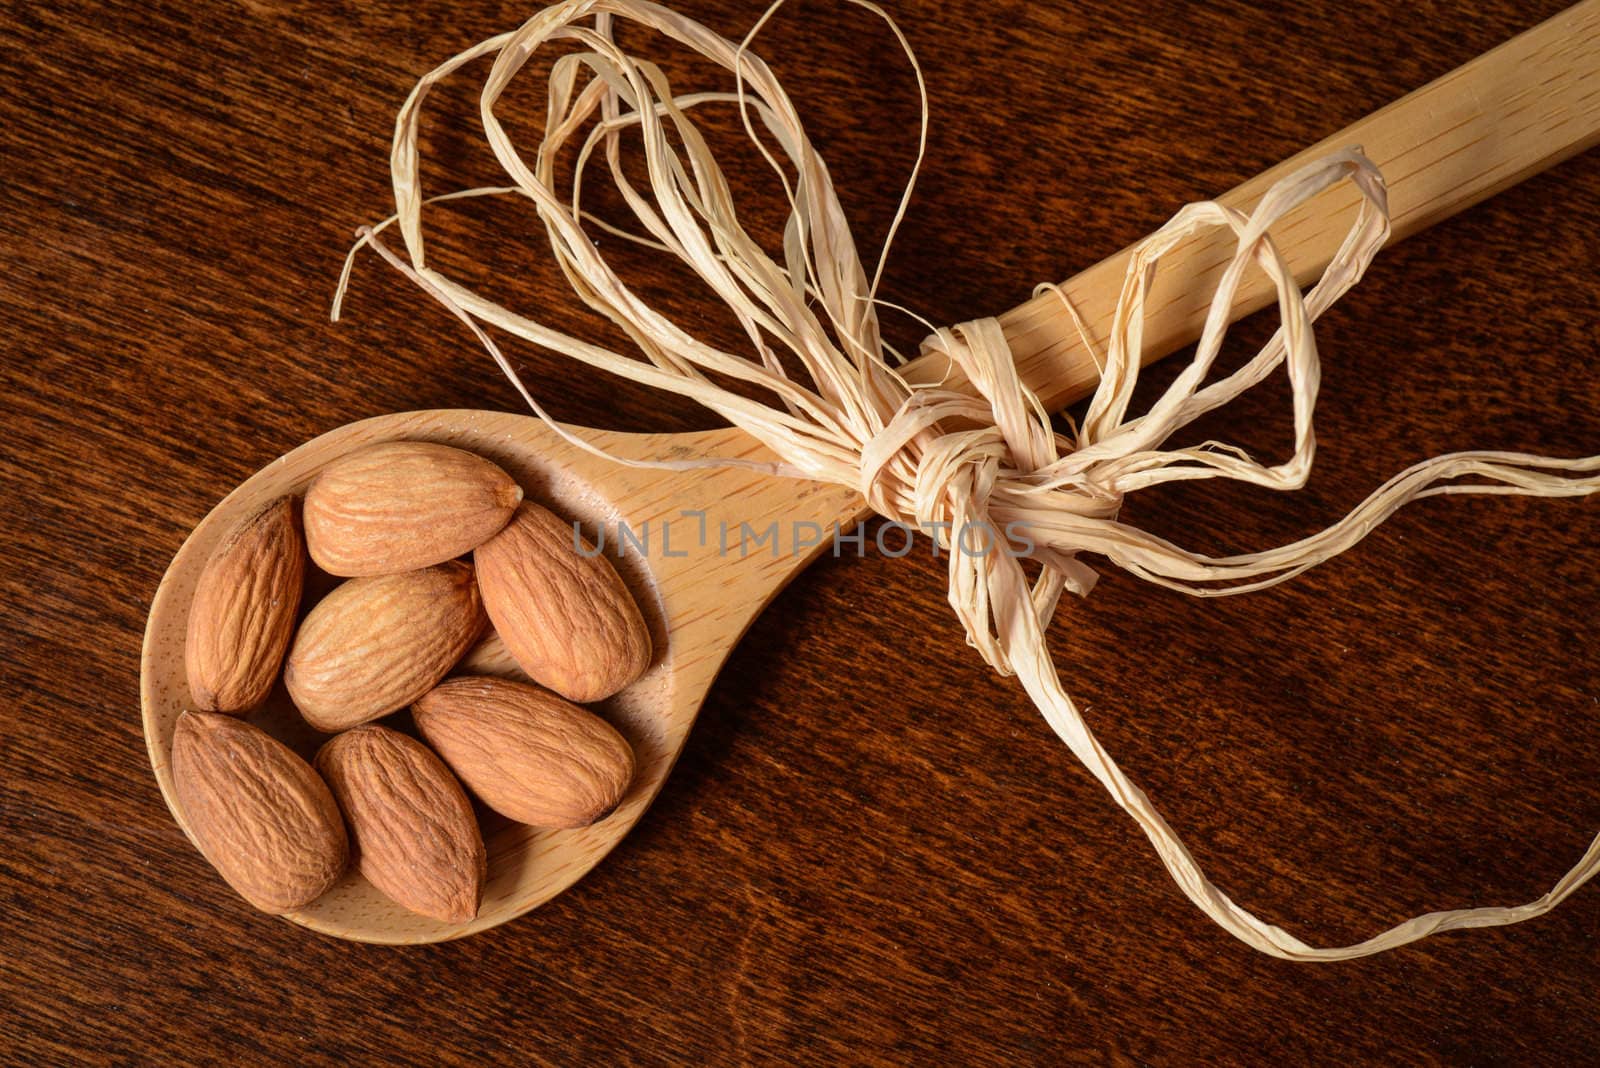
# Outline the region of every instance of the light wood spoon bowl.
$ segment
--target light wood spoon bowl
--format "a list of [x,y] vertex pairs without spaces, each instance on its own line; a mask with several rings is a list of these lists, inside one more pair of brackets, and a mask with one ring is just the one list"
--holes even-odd
[[[798,555],[788,551],[790,523],[851,526],[862,509],[859,495],[841,488],[732,470],[676,473],[625,468],[577,449],[532,416],[465,410],[442,410],[389,415],[347,425],[314,439],[258,472],[220,503],[192,533],[171,564],[151,606],[142,660],[142,698],[145,736],[156,778],[178,824],[189,831],[173,789],[170,756],[176,718],[190,703],[184,660],[184,639],[195,583],[213,547],[230,526],[276,496],[303,493],[322,466],[353,450],[381,441],[421,440],[461,447],[495,461],[517,479],[529,497],[592,530],[599,523],[607,530],[607,549],[649,622],[656,654],[642,678],[595,709],[623,732],[636,752],[637,774],[622,804],[602,822],[580,830],[539,830],[491,817],[485,823],[489,873],[479,917],[465,925],[448,925],[410,913],[386,899],[352,869],[331,892],[287,918],[327,934],[369,942],[416,943],[453,938],[493,927],[537,907],[581,878],[633,827],[663,785],[720,665],[759,612],[831,539]],[[669,435],[585,432],[619,457],[654,458],[694,455],[762,457],[762,447],[736,429]],[[309,759],[324,738],[302,722],[280,685],[266,706],[250,718]],[[761,531],[777,521],[786,543],[775,554],[768,544],[739,546],[740,523]],[[650,539],[645,552],[612,553],[619,524]],[[308,583],[307,604],[324,589],[335,580],[315,575]],[[705,544],[699,543],[701,517],[683,511],[704,511]],[[719,533],[724,522],[729,532],[725,555]],[[670,556],[664,553],[663,529],[670,529]]]
[[[456,927],[416,916],[391,903],[355,873],[291,920],[325,933],[373,943],[434,942],[485,930],[533,909],[582,877],[632,828],[661,788],[720,665],[759,612],[830,540],[796,554],[788,539],[795,523],[850,526],[866,512],[853,490],[730,470],[671,473],[623,468],[575,448],[531,416],[451,409],[386,416],[347,425],[315,439],[260,471],[217,505],[178,551],[153,600],[141,660],[143,720],[152,769],[178,823],[188,829],[172,788],[170,757],[174,721],[189,701],[183,648],[190,603],[199,571],[222,533],[251,510],[278,495],[301,493],[324,464],[358,447],[385,440],[424,440],[459,446],[498,462],[520,481],[530,497],[572,520],[652,532],[649,551],[612,554],[654,632],[655,660],[641,680],[598,707],[633,743],[639,770],[624,802],[609,818],[581,831],[541,831],[491,818],[485,826],[490,872],[480,915]],[[1600,133],[1600,0],[1587,0],[1338,133],[1219,199],[1247,210],[1274,181],[1313,159],[1349,145],[1361,145],[1388,177],[1395,239],[1409,235],[1594,144]],[[1023,378],[1051,411],[1087,393],[1097,380],[1096,364],[1055,296],[1046,294],[1000,316]],[[1143,358],[1156,359],[1198,337],[1212,290],[1232,250],[1227,235],[1216,233],[1187,243],[1166,257],[1149,303]],[[1302,285],[1320,273],[1338,247],[1355,207],[1354,193],[1336,186],[1284,219],[1274,231],[1276,243]],[[735,429],[653,436],[582,430],[616,456],[655,459],[708,455],[765,458],[762,447]],[[1095,339],[1107,336],[1129,255],[1125,250],[1062,284]],[[281,687],[253,719],[308,757],[321,738],[300,720]],[[779,551],[738,552],[739,524],[761,531],[775,521],[784,537]],[[1235,317],[1263,307],[1273,295],[1264,277],[1248,277],[1233,303]],[[907,369],[911,381],[944,379],[944,359],[933,356]],[[672,556],[659,543],[664,521],[673,527]],[[684,517],[684,510],[703,511],[708,537],[699,543],[699,517]],[[730,551],[722,554],[718,530],[729,523]]]

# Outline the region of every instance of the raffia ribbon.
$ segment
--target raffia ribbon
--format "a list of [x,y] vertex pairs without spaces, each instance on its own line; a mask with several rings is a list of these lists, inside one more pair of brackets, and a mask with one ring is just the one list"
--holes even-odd
[[[892,365],[879,333],[876,292],[883,260],[870,283],[826,169],[776,78],[748,46],[782,0],[737,44],[668,9],[640,0],[570,0],[460,54],[423,78],[398,116],[392,159],[397,215],[363,233],[356,247],[371,246],[470,325],[533,410],[581,448],[601,450],[551,422],[484,327],[494,327],[603,371],[692,398],[763,441],[780,459],[764,471],[856,487],[882,516],[934,530],[946,550],[964,527],[1022,532],[1042,567],[1035,582],[1010,552],[949,552],[949,598],[972,644],[995,670],[1016,675],[1053,729],[1143,830],[1182,891],[1215,922],[1262,952],[1299,961],[1366,956],[1444,930],[1518,923],[1553,907],[1600,869],[1600,837],[1548,894],[1526,905],[1445,911],[1419,916],[1353,946],[1318,949],[1242,909],[1208,880],[1170,826],[1102,748],[1063,687],[1047,651],[1045,632],[1062,592],[1087,593],[1096,578],[1079,554],[1095,554],[1146,579],[1195,595],[1238,594],[1281,582],[1346,550],[1407,501],[1438,494],[1491,492],[1570,497],[1600,490],[1600,457],[1564,461],[1510,452],[1463,452],[1427,460],[1392,478],[1340,522],[1300,542],[1261,552],[1219,557],[1197,555],[1118,520],[1121,502],[1130,492],[1178,479],[1227,478],[1287,491],[1303,486],[1311,471],[1319,364],[1312,323],[1361,276],[1388,234],[1385,191],[1379,171],[1355,149],[1335,153],[1276,184],[1249,215],[1210,202],[1189,205],[1137,248],[1101,359],[1104,373],[1080,426],[1058,435],[1038,399],[1020,380],[998,322],[987,318],[935,333],[928,343],[962,369],[975,392],[909,384]],[[417,139],[421,106],[434,84],[479,57],[494,57],[479,100],[485,135],[512,184],[439,197],[507,194],[528,197],[545,225],[553,253],[580,299],[626,331],[644,359],[580,341],[488,300],[426,265]],[[1138,374],[1145,299],[1161,256],[1199,230],[1229,227],[1237,241],[1192,361],[1146,413],[1128,412]],[[687,263],[728,306],[748,335],[750,354],[727,353],[701,341],[645,304],[613,273],[585,224],[650,245]],[[731,188],[691,116],[695,108],[732,104],[780,178],[791,207],[779,263],[738,225]],[[1291,458],[1270,467],[1223,443],[1168,449],[1164,443],[1179,429],[1236,397],[1282,367],[1292,386],[1295,436]],[[1321,281],[1303,293],[1268,236],[1273,223],[1329,185],[1347,181],[1363,195],[1363,208]],[[1236,286],[1252,267],[1276,285],[1281,327],[1247,365],[1210,384]],[[659,67],[619,46],[612,29],[618,17],[656,30],[734,73],[734,91],[675,95]],[[554,41],[572,46],[550,66],[545,134],[529,163],[494,112],[502,92],[537,50]],[[556,187],[556,159],[576,144],[578,174],[599,153],[644,234],[624,234],[584,213],[576,185],[565,198]],[[637,189],[623,174],[621,147],[636,132],[648,166],[649,190]],[[676,469],[750,463],[706,456],[651,465]],[[377,235],[398,221],[406,257],[389,250]],[[905,37],[875,4],[851,0],[886,20],[922,78]],[[755,387],[760,400],[720,386],[712,374]],[[782,161],[756,136],[756,120],[778,148]]]

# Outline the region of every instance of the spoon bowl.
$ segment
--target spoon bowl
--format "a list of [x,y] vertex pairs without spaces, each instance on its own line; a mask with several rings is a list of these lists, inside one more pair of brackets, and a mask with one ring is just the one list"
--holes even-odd
[[[403,944],[443,941],[492,928],[536,908],[583,877],[631,830],[657,795],[686,741],[699,707],[728,654],[757,615],[795,574],[832,542],[819,532],[852,525],[866,510],[860,495],[844,488],[735,469],[703,469],[680,472],[625,467],[577,448],[532,416],[469,410],[432,410],[383,416],[342,426],[303,445],[257,472],[217,505],[188,538],[170,564],[151,606],[140,663],[143,729],[155,777],[178,825],[191,834],[173,788],[170,757],[176,718],[191,704],[184,663],[185,633],[196,581],[214,546],[231,525],[274,497],[303,493],[324,465],[352,451],[385,440],[431,441],[463,448],[498,463],[520,483],[528,497],[589,530],[604,530],[607,552],[638,603],[651,629],[655,654],[644,676],[594,709],[624,733],[635,751],[637,772],[624,800],[606,820],[578,830],[539,830],[482,813],[489,872],[479,915],[466,924],[447,924],[408,912],[382,895],[352,868],[331,891],[287,919],[326,934],[365,942]],[[585,430],[579,432],[615,456],[645,460],[712,455],[767,460],[765,448],[738,429],[651,435]],[[309,759],[325,737],[303,723],[280,683],[266,705],[248,718]],[[308,573],[305,608],[337,581],[312,569]],[[777,538],[763,538],[777,523]]]

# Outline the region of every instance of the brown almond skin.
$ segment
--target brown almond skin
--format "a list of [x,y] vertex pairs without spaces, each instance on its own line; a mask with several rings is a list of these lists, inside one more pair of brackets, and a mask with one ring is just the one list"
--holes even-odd
[[477,917],[486,877],[486,850],[469,800],[458,782],[438,757],[415,739],[378,725],[368,725],[340,734],[321,746],[314,765],[329,786],[347,822],[360,873],[386,896],[410,911],[447,923],[465,923]]
[[469,650],[452,671],[452,675],[491,675],[523,682],[533,681],[516,661],[497,633],[491,630],[479,643]]
[[299,628],[288,656],[284,677],[291,699],[309,724],[328,734],[375,720],[407,706],[436,685],[484,632],[485,618],[470,564],[454,561],[438,566],[402,574],[353,579],[338,586],[311,610]]
[[177,724],[172,747],[173,783],[182,817],[201,852],[234,889],[255,907],[277,915],[307,906],[329,889],[344,872],[349,858],[346,831],[333,796],[311,767],[292,751],[255,726],[227,715],[184,711]]
[[185,653],[187,680],[195,703],[202,710],[241,714],[260,706],[269,695],[290,642],[303,589],[306,553],[292,496],[279,497],[234,527],[211,554],[197,583],[187,626]]
[[602,554],[582,555],[575,548],[573,526],[537,504],[524,502],[504,529],[475,550],[474,556],[485,607],[496,631],[513,657],[533,681],[579,704],[606,699],[639,677],[649,665],[652,651],[649,632],[637,605],[609,561]]
[[363,448],[325,466],[305,495],[304,515],[306,541],[313,561],[332,575],[347,577],[392,574],[436,565],[465,554],[498,532],[509,520],[522,497],[521,487],[497,465],[472,453],[432,442],[385,442]]
[[481,675],[447,680],[416,703],[413,714],[420,733],[468,788],[494,810],[514,820],[540,828],[575,828],[589,825],[609,814],[623,798],[634,772],[634,756],[626,740],[604,719],[536,686]]

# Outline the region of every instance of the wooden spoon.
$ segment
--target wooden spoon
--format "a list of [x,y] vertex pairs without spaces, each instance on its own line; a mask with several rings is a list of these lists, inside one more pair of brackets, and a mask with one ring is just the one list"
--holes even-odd
[[[466,925],[447,925],[405,912],[352,872],[321,900],[288,918],[324,933],[368,942],[413,943],[450,939],[495,926],[537,907],[582,877],[631,829],[663,785],[720,665],[758,613],[816,554],[833,549],[831,535],[796,551],[793,532],[852,528],[868,512],[854,490],[729,470],[670,473],[622,468],[575,448],[531,416],[468,410],[441,410],[390,415],[346,425],[307,443],[258,472],[216,506],[177,552],[152,603],[141,661],[143,724],[153,770],[177,822],[188,830],[173,791],[170,757],[175,720],[189,702],[182,645],[198,573],[222,533],[250,510],[278,495],[302,492],[324,464],[354,449],[385,439],[428,440],[466,448],[502,464],[536,500],[587,526],[602,525],[613,550],[619,523],[650,542],[614,557],[654,630],[655,661],[642,679],[598,708],[632,741],[639,771],[624,803],[601,824],[575,831],[542,831],[491,819],[486,827],[490,873],[480,916]],[[1234,207],[1248,208],[1276,178],[1326,151],[1361,143],[1388,176],[1398,239],[1593,144],[1600,133],[1600,0],[1587,0],[1222,197]],[[1030,301],[1002,317],[1024,378],[1052,411],[1087,393],[1097,379],[1094,361],[1054,296]],[[1166,260],[1149,306],[1145,359],[1154,359],[1198,337],[1209,295],[1231,249],[1221,235],[1186,244]],[[1277,227],[1279,246],[1303,282],[1319,273],[1333,254],[1356,205],[1353,191],[1336,187]],[[708,455],[766,458],[762,447],[736,429],[658,436],[582,430],[617,456],[645,459]],[[1122,284],[1127,252],[1080,274],[1063,285],[1094,337],[1104,337]],[[253,719],[308,756],[320,740],[299,718],[281,688]],[[1236,316],[1262,307],[1272,291],[1259,277],[1239,291]],[[942,357],[914,363],[912,380],[931,381],[946,373]],[[779,544],[753,544],[740,530],[759,535],[776,523]]]

